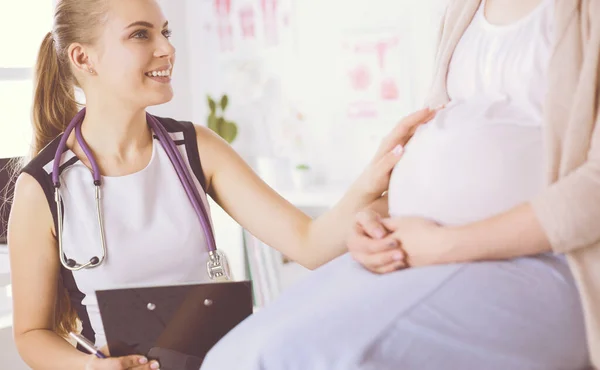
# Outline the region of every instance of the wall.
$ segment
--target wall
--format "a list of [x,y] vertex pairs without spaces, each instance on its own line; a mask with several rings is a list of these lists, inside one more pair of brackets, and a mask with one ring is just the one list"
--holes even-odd
[[[261,11],[262,0],[231,0],[228,17],[218,16],[213,1],[186,0],[189,57],[192,67],[189,77],[193,100],[192,115],[195,122],[204,123],[207,112],[205,95],[227,92],[233,100],[229,114],[240,126],[240,135],[233,147],[251,163],[257,156],[284,157],[293,162],[308,161],[316,170],[320,183],[344,189],[367,163],[380,140],[402,116],[420,108],[431,76],[435,36],[445,0],[380,0],[366,1],[330,0],[325,2],[317,0],[278,0],[280,15],[291,25],[287,31],[280,20],[281,43],[269,46],[263,34],[265,16]],[[395,79],[400,97],[386,102],[374,99],[373,90],[363,94],[349,92],[346,73],[354,64],[375,62],[375,53],[364,57],[362,61],[347,52],[342,45],[345,41],[356,42],[370,37],[375,41],[389,36],[398,36],[399,41],[387,54],[385,71],[371,70],[375,78]],[[249,40],[243,38],[238,19],[240,13],[249,7],[255,12],[256,38]],[[356,103],[367,99],[378,111],[377,116],[352,118],[347,113],[349,103]],[[218,32],[226,23],[222,19],[229,19],[232,29],[232,50],[223,51]],[[299,122],[289,113],[298,109],[305,119]],[[299,136],[303,141],[303,147],[296,146]]]

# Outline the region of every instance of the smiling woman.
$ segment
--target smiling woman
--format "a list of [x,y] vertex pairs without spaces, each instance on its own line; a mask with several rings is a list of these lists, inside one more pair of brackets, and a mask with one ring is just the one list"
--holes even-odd
[[[82,310],[81,301],[73,300],[86,285],[85,275],[57,274],[54,232],[56,216],[47,210],[55,210],[49,198],[45,199],[46,183],[44,169],[53,144],[79,109],[74,92],[77,85],[85,94],[87,110],[82,128],[84,137],[94,153],[103,153],[97,156],[103,175],[120,176],[137,172],[148,166],[155,153],[152,137],[145,120],[144,108],[170,101],[174,93],[169,82],[175,51],[168,39],[170,35],[165,18],[155,1],[63,0],[57,4],[53,30],[47,34],[41,46],[37,63],[33,112],[34,126],[34,139],[31,155],[34,159],[23,170],[18,182],[9,228],[9,249],[17,251],[11,255],[11,265],[15,306],[14,330],[16,343],[22,356],[30,366],[37,368],[82,368],[88,366],[111,366],[111,360],[99,365],[87,364],[90,357],[76,352],[63,356],[63,351],[72,351],[63,340],[48,334],[54,331],[63,336],[75,328],[75,310],[79,310],[85,334],[94,336],[94,329],[101,334],[98,325],[98,317]],[[70,161],[71,168],[60,168],[69,173],[71,179],[62,178],[63,185],[71,191],[76,191],[76,177],[87,170],[88,161],[81,149],[74,141],[68,140],[69,155],[83,159],[77,163]],[[21,270],[20,253],[24,256],[36,254],[42,256],[48,252],[47,265],[37,266],[38,277]],[[21,231],[31,229],[31,218],[20,216],[23,208],[35,207],[40,218],[32,222],[40,227],[23,235]],[[129,356],[117,360],[122,363],[136,364],[140,368],[151,368],[147,360],[140,364],[140,356]],[[47,338],[48,355],[39,356],[36,343]],[[88,244],[80,240],[70,240],[68,235],[64,244]],[[33,198],[21,202],[22,194],[30,191]],[[64,218],[67,226],[72,215],[67,211]],[[49,246],[26,251],[35,244]],[[85,293],[92,297],[95,286]],[[53,282],[59,282],[59,290],[55,288]],[[90,317],[96,324],[90,327]],[[36,308],[32,312],[27,307]]]
[[[76,317],[80,319],[83,336],[100,348],[107,342],[95,292],[130,286],[154,286],[209,282],[215,266],[209,215],[204,214],[202,228],[198,224],[199,203],[208,204],[208,195],[244,228],[261,240],[305,267],[315,268],[342,254],[347,233],[353,223],[355,214],[380,196],[389,182],[389,176],[414,128],[435,116],[435,111],[424,109],[404,119],[396,130],[385,139],[369,165],[332,209],[316,219],[312,219],[286,201],[262,181],[227,143],[208,128],[168,118],[149,116],[146,108],[171,101],[174,95],[171,80],[175,57],[168,22],[156,0],[60,0],[57,4],[53,26],[42,42],[37,60],[33,113],[34,129],[33,158],[22,170],[16,183],[8,234],[13,288],[15,341],[24,360],[35,369],[156,369],[158,364],[140,355],[101,359],[77,351],[64,340],[65,335],[76,328]],[[75,86],[85,93],[86,108],[80,110],[75,98]],[[184,168],[190,170],[189,176],[179,181]],[[172,145],[156,145],[155,138]],[[198,202],[190,203],[190,191]],[[89,261],[79,266],[73,261]]]

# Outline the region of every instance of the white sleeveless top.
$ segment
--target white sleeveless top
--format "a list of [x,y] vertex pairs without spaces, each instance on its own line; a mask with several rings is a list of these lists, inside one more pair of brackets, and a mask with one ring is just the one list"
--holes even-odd
[[528,15],[509,25],[499,26],[489,23],[484,16],[484,0],[453,54],[447,79],[448,92],[451,102],[430,122],[420,127],[405,149],[405,153],[393,171],[389,188],[389,214],[426,217],[444,224],[462,224],[490,217],[529,199],[544,187],[543,162],[542,108],[546,89],[546,70],[552,48],[553,0],[544,0]]
[[[119,177],[102,177],[102,202],[107,249],[107,258],[99,267],[72,272],[63,268],[63,278],[84,325],[84,335],[100,346],[107,344],[94,291],[106,289],[204,282],[208,281],[206,265],[208,254],[203,229],[171,162],[159,141],[154,139],[151,159],[147,166],[139,172]],[[66,256],[82,264],[94,256],[100,257],[101,248],[95,201],[92,173],[69,149],[62,156],[60,178],[64,209],[63,248]],[[171,120],[166,122],[169,133],[176,142],[208,211],[208,203],[200,181],[203,177],[197,154],[194,126]],[[51,176],[54,155],[57,145],[56,140],[42,152],[37,160],[52,158],[35,177],[44,181],[43,175]],[[36,166],[29,164],[34,173]],[[197,157],[190,162],[192,154]],[[158,118],[164,124],[165,119]]]

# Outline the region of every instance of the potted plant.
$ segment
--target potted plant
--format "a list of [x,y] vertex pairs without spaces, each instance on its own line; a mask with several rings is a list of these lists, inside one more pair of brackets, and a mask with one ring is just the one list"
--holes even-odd
[[228,97],[225,93],[221,98],[218,105],[210,95],[207,95],[207,99],[210,111],[210,112],[207,118],[207,122],[208,128],[212,130],[230,144],[234,141],[238,133],[237,125],[233,121],[228,121],[224,118],[224,114],[228,105]]
[[311,168],[308,164],[300,163],[295,166],[292,172],[292,179],[294,186],[299,190],[307,189],[306,188],[311,185],[312,179],[312,173]]

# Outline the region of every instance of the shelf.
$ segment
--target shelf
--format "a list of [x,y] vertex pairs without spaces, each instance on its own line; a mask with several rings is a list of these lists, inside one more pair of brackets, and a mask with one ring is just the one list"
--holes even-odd
[[0,315],[0,330],[3,329],[7,328],[12,327],[13,323],[13,317],[12,313],[7,313],[9,314]]

